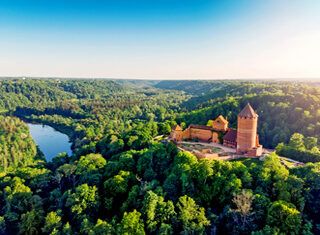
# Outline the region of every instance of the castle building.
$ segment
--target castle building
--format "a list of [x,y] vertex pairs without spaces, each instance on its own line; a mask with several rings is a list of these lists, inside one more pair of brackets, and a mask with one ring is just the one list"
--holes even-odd
[[170,138],[174,139],[175,140],[179,141],[183,140],[182,128],[178,125],[174,125],[171,129]]
[[233,129],[229,129],[227,133],[223,136],[223,145],[227,147],[236,148],[237,146],[237,130]]
[[191,139],[209,142],[221,143],[220,139],[222,136],[223,145],[227,147],[235,148],[237,153],[242,154],[246,156],[252,156],[256,157],[262,155],[262,145],[259,144],[259,139],[257,133],[257,126],[258,116],[249,103],[243,109],[238,116],[238,126],[237,130],[228,128],[228,120],[221,115],[211,123],[213,124],[209,126],[190,124],[186,130],[182,130],[182,129],[179,125],[175,125],[172,129],[170,136],[170,138],[177,141],[181,141],[185,139]]
[[219,131],[226,132],[228,129],[228,123],[227,118],[224,118],[221,114],[217,119],[213,121],[212,126],[213,129],[217,131]]
[[257,133],[257,128],[258,116],[249,103],[244,107],[244,108],[238,115],[237,141],[236,150],[237,148],[237,153],[246,154],[244,155],[253,156],[260,156],[262,153],[262,147],[259,143],[259,139]]
[[187,129],[183,131],[181,127],[178,125],[173,126],[169,137],[177,141],[181,141],[185,139],[191,139],[209,142],[220,143],[219,137],[219,133],[223,134],[227,132],[228,128],[228,122],[224,117],[220,115],[216,120],[214,120],[211,126],[202,125],[190,124]]

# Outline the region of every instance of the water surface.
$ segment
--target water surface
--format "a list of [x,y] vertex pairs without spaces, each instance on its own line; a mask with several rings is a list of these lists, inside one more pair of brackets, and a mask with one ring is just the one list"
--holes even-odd
[[27,123],[30,129],[30,132],[33,139],[43,153],[47,161],[50,161],[56,156],[60,153],[66,153],[70,156],[72,155],[71,144],[69,140],[68,136],[58,131],[51,127],[46,125],[38,124]]

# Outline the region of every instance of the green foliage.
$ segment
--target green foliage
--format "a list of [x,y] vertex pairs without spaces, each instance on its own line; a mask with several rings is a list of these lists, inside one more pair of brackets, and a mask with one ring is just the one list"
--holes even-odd
[[45,218],[45,223],[43,229],[42,227],[42,232],[47,233],[45,234],[50,234],[54,232],[56,230],[60,230],[60,229],[62,225],[61,218],[58,214],[57,212],[51,211],[53,212],[49,212]]
[[140,218],[141,214],[135,210],[132,212],[128,212],[130,213],[125,212],[121,221],[119,225],[117,230],[118,234],[126,235],[133,234],[139,235],[143,235],[145,234],[143,220]]
[[205,209],[201,207],[198,206],[193,199],[185,195],[185,196],[179,198],[179,202],[177,204],[178,210],[179,208],[178,217],[179,219],[182,223],[183,232],[187,234],[202,233],[203,233],[206,225],[207,227],[210,223],[205,216]]
[[268,211],[267,220],[267,224],[271,226],[271,227],[275,227],[279,228],[280,232],[284,232],[294,234],[300,234],[301,224],[302,222],[300,212],[296,209],[294,205],[284,201],[274,201]]
[[6,226],[4,217],[2,216],[0,216],[0,234],[4,234],[6,230]]
[[96,224],[93,226],[92,231],[90,234],[99,235],[105,235],[114,234],[115,232],[113,226],[105,221],[98,219]]
[[132,175],[127,171],[120,171],[118,175],[114,176],[114,177],[107,180],[104,184],[105,189],[107,190],[110,195],[115,196],[118,194],[122,194],[127,192],[127,189],[129,185],[129,181],[132,179]]
[[[237,114],[248,101],[259,113],[259,139],[267,147],[279,146],[275,149],[278,154],[306,162],[318,162],[320,123],[319,88],[290,83],[230,81],[121,81],[121,85],[114,81],[94,80],[23,80],[0,80],[0,110],[4,116],[0,116],[0,234],[195,234],[320,234],[320,163],[312,163],[287,169],[281,164],[278,155],[272,154],[262,159],[240,159],[232,161],[198,160],[193,154],[179,151],[174,143],[161,144],[156,135],[168,135],[173,125],[179,123],[183,128],[191,123],[204,124],[220,115],[227,116],[231,127],[236,127]],[[48,124],[70,136],[75,152],[73,156],[60,155],[48,163],[41,160],[25,123],[8,115],[14,115],[32,121]],[[131,83],[132,87],[123,87]]]
[[72,229],[68,221],[64,226],[62,230],[62,234],[71,235],[72,233]]
[[21,215],[21,222],[19,225],[19,233],[22,234],[26,234],[31,235],[36,234],[40,234],[40,230],[39,230],[43,217],[42,213],[40,213],[34,209],[29,212],[27,212]]
[[17,118],[9,117],[5,117],[0,115],[0,172],[5,171],[10,167],[24,166],[34,164],[36,159],[42,159],[42,158],[29,132],[28,126],[22,121]]
[[290,140],[289,144],[279,143],[276,148],[276,151],[279,155],[291,158],[298,161],[305,162],[319,162],[320,160],[320,150],[317,144],[318,140],[318,138],[312,137],[305,137],[301,134],[297,133],[294,133],[290,139]]
[[176,119],[178,123],[185,122],[187,125],[192,123],[205,125],[208,121],[216,118],[220,115],[227,116],[230,127],[236,127],[238,114],[241,110],[249,101],[259,115],[258,128],[260,142],[267,148],[274,148],[280,142],[288,143],[291,135],[298,131],[305,136],[320,138],[320,90],[318,86],[313,87],[306,85],[290,83],[272,82],[226,81],[164,81],[159,83],[159,87],[165,87],[169,89],[184,90],[193,95],[193,97],[179,106],[188,110],[178,115]]
[[176,215],[172,201],[165,202],[163,197],[158,195],[151,191],[148,191],[145,196],[145,198],[143,202],[143,206],[142,211],[145,216],[145,220],[147,225],[147,229],[152,233],[160,230],[160,227],[162,227],[162,230],[172,230],[166,225],[164,224],[171,224],[172,217]]
[[75,189],[75,193],[70,194],[72,193],[70,191],[66,192],[68,193],[68,197],[66,201],[66,206],[70,208],[71,212],[75,214],[76,216],[80,216],[82,214],[87,214],[92,215],[97,212],[97,211],[99,207],[99,197],[97,193],[97,187],[95,186],[89,186],[86,184],[82,184]]
[[106,164],[106,160],[99,154],[89,154],[89,155],[81,157],[77,165],[77,173],[80,174],[86,172],[95,171],[105,166]]

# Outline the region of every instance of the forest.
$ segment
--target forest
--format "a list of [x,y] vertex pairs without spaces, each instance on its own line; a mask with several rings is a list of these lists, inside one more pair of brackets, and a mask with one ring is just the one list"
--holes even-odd
[[[168,81],[61,79],[13,79],[0,79],[0,234],[207,234],[320,234],[320,228],[320,112],[320,84],[260,80],[256,81],[235,80],[231,81]],[[185,128],[190,124],[206,124],[220,115],[227,116],[231,127],[236,127],[238,113],[249,102],[259,115],[258,131],[261,144],[277,151],[260,160],[255,158],[243,158],[230,161],[198,159],[191,153],[179,151],[173,142],[164,143],[156,138],[168,136],[173,126],[178,124]],[[67,134],[72,142],[73,156],[61,153],[48,163],[31,137],[26,121],[49,125],[61,132]],[[303,166],[287,168],[281,163],[278,155],[305,162]]]

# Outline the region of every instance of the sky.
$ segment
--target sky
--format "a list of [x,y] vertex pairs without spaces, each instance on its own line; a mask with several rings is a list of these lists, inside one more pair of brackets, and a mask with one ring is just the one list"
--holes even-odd
[[97,78],[133,78],[156,79],[238,79],[273,78],[316,79],[320,77],[320,0],[314,0],[144,0],[27,0],[0,0],[0,76],[70,77]]

